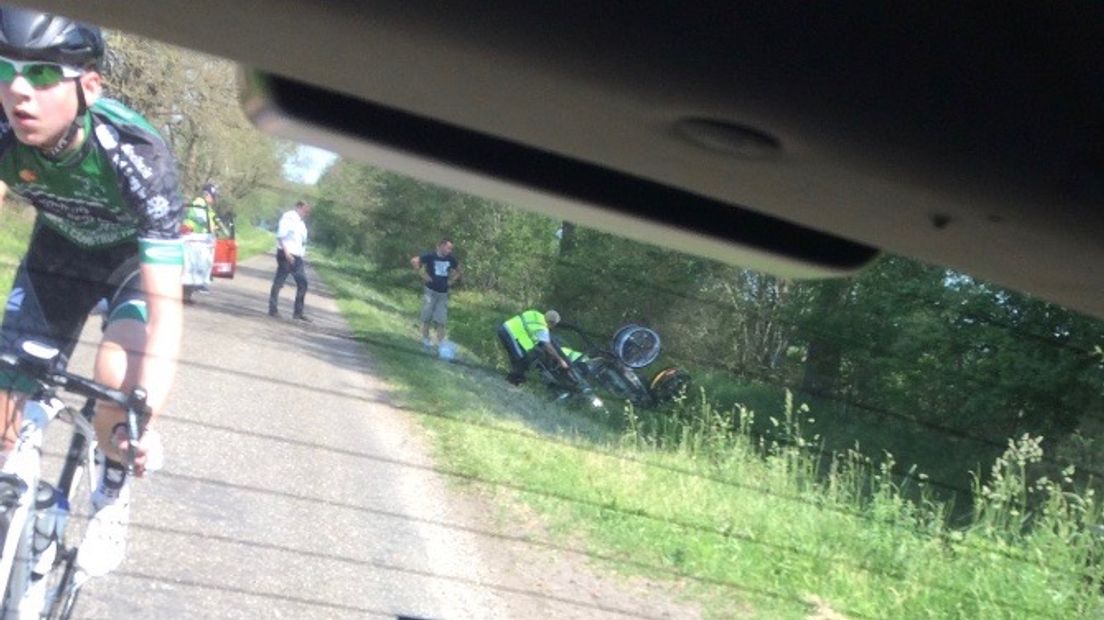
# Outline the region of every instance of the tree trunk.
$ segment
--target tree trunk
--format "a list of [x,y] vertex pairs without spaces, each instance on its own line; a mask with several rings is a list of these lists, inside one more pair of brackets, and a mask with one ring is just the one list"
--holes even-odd
[[559,247],[559,254],[562,259],[575,250],[577,242],[576,237],[576,224],[571,222],[563,221],[561,228],[561,233]]
[[[842,347],[840,341],[833,337],[832,330],[825,328],[831,323],[827,321],[819,321],[815,331],[809,340],[801,389],[815,395],[828,395],[834,393],[838,387],[842,357]],[[828,318],[837,316],[843,309],[850,283],[845,280],[832,280],[820,283],[812,304],[812,312],[814,317]]]

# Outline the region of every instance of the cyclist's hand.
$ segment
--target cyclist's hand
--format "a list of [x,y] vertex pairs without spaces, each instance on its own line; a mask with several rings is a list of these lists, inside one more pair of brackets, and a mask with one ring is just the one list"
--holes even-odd
[[[137,477],[142,477],[148,472],[153,472],[161,469],[164,464],[164,458],[163,447],[159,433],[153,430],[147,430],[136,446],[136,457],[134,463],[134,472]],[[121,428],[116,431],[114,442],[122,456],[124,464],[130,446],[125,428]]]
[[559,363],[561,368],[565,370],[569,369],[570,365],[565,360],[561,359],[560,358]]

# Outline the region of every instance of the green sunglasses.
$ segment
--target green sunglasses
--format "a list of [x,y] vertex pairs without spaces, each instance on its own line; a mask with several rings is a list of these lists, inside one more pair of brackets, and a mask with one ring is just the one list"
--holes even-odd
[[0,83],[10,85],[18,74],[22,74],[27,81],[35,88],[44,88],[52,86],[67,78],[75,78],[81,76],[82,70],[54,63],[38,61],[19,61],[0,56]]

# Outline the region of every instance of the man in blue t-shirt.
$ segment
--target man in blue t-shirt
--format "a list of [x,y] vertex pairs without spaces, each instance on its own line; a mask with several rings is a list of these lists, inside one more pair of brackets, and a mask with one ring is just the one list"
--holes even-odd
[[445,340],[446,334],[447,307],[449,286],[460,276],[459,262],[453,255],[453,241],[448,238],[442,238],[437,245],[436,250],[412,258],[411,263],[416,272],[420,275],[424,283],[424,297],[420,316],[422,324],[421,330],[423,345],[427,348],[432,348],[433,344],[429,336],[429,327],[431,322],[436,323],[436,332],[438,345]]

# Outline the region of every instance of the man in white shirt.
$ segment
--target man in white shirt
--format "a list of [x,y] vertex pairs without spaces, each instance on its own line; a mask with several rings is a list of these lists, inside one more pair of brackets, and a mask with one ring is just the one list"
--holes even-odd
[[304,300],[308,288],[304,260],[307,231],[304,219],[309,216],[311,205],[304,201],[298,201],[293,209],[286,212],[280,218],[276,233],[277,243],[276,253],[277,269],[271,289],[269,303],[269,316],[279,317],[277,309],[279,293],[289,274],[295,279],[297,288],[293,313],[295,319],[306,322],[311,322],[304,314]]

